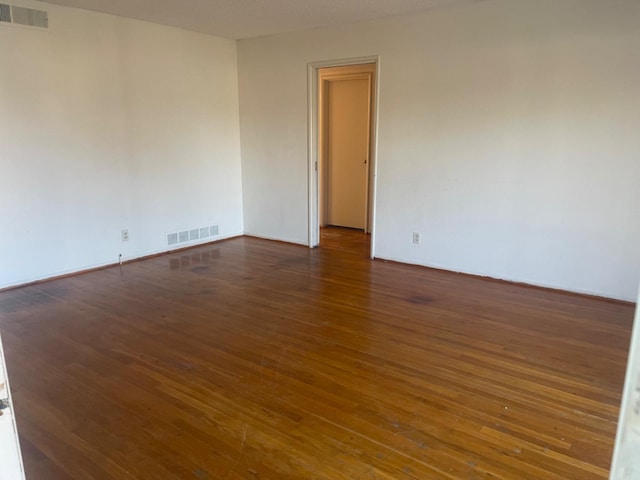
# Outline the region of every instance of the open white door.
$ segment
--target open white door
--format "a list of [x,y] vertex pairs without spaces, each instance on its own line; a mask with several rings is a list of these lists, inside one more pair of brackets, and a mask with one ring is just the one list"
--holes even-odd
[[640,294],[639,294],[629,355],[623,396],[618,425],[617,435],[610,476],[610,480],[640,480]]
[[24,480],[25,478],[20,451],[16,425],[11,399],[8,378],[4,358],[1,338],[0,340],[0,480]]

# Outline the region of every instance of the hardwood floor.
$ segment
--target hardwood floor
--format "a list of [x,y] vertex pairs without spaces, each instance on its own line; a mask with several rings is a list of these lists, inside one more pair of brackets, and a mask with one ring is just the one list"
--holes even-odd
[[360,232],[332,229],[323,233],[323,246],[318,250],[244,237],[134,263],[0,293],[0,321],[28,479],[459,479],[606,479],[612,450],[633,313],[630,305],[368,259],[368,238]]

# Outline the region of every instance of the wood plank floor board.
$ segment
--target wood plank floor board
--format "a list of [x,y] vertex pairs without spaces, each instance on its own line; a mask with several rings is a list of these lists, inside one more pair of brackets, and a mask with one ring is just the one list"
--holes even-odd
[[354,230],[323,229],[321,248],[315,249],[244,237],[0,293],[0,331],[3,335],[28,479],[387,479],[606,479],[612,450],[634,308],[628,304],[389,262],[368,260],[368,236]]

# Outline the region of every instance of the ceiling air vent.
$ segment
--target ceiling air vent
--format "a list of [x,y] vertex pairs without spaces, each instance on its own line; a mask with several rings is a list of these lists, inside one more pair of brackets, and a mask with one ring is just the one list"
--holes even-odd
[[12,23],[18,25],[22,25],[43,28],[48,28],[48,14],[46,11],[38,10],[5,4],[0,4],[0,22]]

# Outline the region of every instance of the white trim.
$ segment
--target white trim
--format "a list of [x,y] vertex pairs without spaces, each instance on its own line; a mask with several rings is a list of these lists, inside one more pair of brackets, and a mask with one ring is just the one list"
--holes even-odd
[[302,246],[306,247],[309,245],[303,241],[292,240],[290,239],[285,239],[285,238],[253,233],[249,232],[244,232],[243,236],[251,238],[255,238],[259,239],[279,242],[298,246]]
[[370,156],[371,176],[369,180],[371,189],[371,250],[370,257],[374,259],[375,249],[376,210],[378,133],[380,60],[379,55],[371,56],[313,62],[308,63],[307,67],[308,87],[308,231],[308,247],[313,248],[318,247],[319,243],[318,173],[316,169],[318,162],[318,127],[317,123],[319,86],[318,81],[318,70],[322,68],[374,63],[376,66],[375,87],[373,104],[374,112],[372,119],[372,126],[373,144]]
[[638,449],[640,445],[640,432],[638,428],[640,421],[637,416],[636,409],[639,401],[638,392],[640,388],[640,369],[638,365],[640,361],[640,293],[639,293],[629,352],[622,398],[618,422],[616,438],[610,472],[610,480],[637,479],[640,472],[640,462],[637,456]]
[[4,410],[0,423],[0,480],[24,480],[25,476],[15,416],[15,412],[13,408],[11,393],[8,375],[4,359],[4,354],[2,344],[2,340],[0,337],[0,381],[3,385],[2,392],[0,398],[4,397],[4,392],[6,392],[6,399],[9,405],[8,409]]

